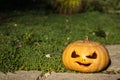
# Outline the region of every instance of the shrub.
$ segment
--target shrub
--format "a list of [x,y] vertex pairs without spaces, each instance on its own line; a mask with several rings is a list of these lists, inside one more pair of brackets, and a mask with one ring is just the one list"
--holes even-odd
[[83,9],[84,13],[86,11],[94,11],[95,10],[100,11],[104,10],[102,8],[102,5],[98,2],[100,1],[94,0],[83,0]]
[[106,12],[109,10],[114,9],[119,9],[120,8],[119,4],[119,0],[52,0],[52,2],[51,0],[52,4],[54,7],[56,11],[57,12],[63,14],[69,14],[81,12],[91,11],[95,11]]
[[82,8],[82,0],[55,0],[53,4],[56,9],[56,12],[64,14],[70,14],[80,12]]

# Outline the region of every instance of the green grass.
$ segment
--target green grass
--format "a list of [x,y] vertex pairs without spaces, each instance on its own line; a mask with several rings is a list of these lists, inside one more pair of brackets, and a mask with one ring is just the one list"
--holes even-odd
[[[0,71],[4,72],[20,70],[39,70],[45,72],[57,71],[58,72],[63,72],[67,71],[67,70],[62,63],[61,57],[64,49],[67,45],[68,44],[74,41],[82,39],[82,40],[86,37],[84,36],[89,36],[90,40],[99,42],[106,45],[109,44],[120,44],[120,32],[119,34],[120,28],[120,15],[95,12],[88,12],[79,14],[71,15],[64,15],[52,14],[44,15],[43,13],[35,11],[31,11],[27,12],[14,12],[9,14],[11,17],[4,21],[0,24]],[[48,54],[50,54],[50,58],[45,57]]]

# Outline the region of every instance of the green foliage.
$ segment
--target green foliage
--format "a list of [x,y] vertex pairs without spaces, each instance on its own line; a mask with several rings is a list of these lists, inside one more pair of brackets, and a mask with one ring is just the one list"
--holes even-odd
[[118,4],[120,1],[118,0],[82,0],[84,1],[83,5],[84,3],[84,10],[89,11],[94,11],[94,10],[102,12],[107,12],[109,10],[117,9],[118,8]]
[[70,14],[80,12],[82,8],[82,0],[54,0],[54,3],[53,4],[57,10],[56,11],[63,14]]
[[120,1],[118,0],[100,0],[99,3],[103,6],[101,6],[104,10],[109,9],[107,10],[112,9],[120,9]]
[[0,26],[0,71],[4,72],[8,72],[8,71],[12,72],[18,70],[39,70],[45,72],[52,72],[50,71],[62,72],[69,71],[63,66],[61,58],[62,54],[62,53],[67,44],[80,39],[84,39],[86,35],[89,36],[90,40],[102,42],[100,43],[105,44],[120,44],[120,37],[119,33],[120,27],[120,17],[119,15],[111,14],[104,14],[97,12],[90,12],[82,14],[70,15],[69,16],[52,14],[47,15],[41,14],[41,13],[37,11],[23,12],[17,12],[17,14],[16,11],[8,15],[20,15],[9,19],[11,21],[4,23],[3,22]]
[[100,1],[96,0],[83,0],[83,11],[101,11],[99,12],[103,11],[102,4],[101,5]]
[[108,12],[110,10],[116,9],[120,9],[120,4],[119,6],[120,1],[118,0],[52,0],[53,4],[56,9],[58,13],[66,14],[70,14],[86,11],[93,11]]

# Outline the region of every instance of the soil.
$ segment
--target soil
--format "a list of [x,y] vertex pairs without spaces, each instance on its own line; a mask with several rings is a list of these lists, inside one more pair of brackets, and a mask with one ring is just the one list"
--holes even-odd
[[14,73],[9,73],[5,74],[1,72],[0,73],[0,80],[120,80],[120,45],[107,45],[106,48],[108,49],[111,60],[111,64],[105,71],[97,73],[79,73],[81,72],[75,73],[70,72],[60,73],[53,72],[49,73],[49,72],[44,74],[40,71],[17,71]]

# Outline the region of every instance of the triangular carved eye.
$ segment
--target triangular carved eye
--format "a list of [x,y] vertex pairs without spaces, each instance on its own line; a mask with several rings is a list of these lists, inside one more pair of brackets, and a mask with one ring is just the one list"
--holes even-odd
[[77,55],[75,51],[73,51],[71,57],[74,58],[80,57],[78,54]]
[[87,58],[96,59],[97,57],[97,55],[95,51],[92,55],[86,56]]

